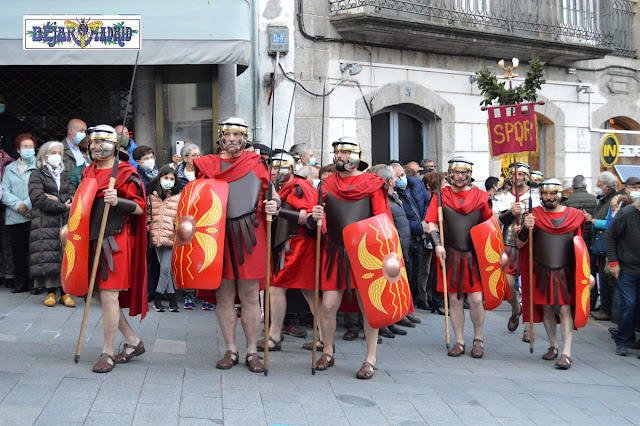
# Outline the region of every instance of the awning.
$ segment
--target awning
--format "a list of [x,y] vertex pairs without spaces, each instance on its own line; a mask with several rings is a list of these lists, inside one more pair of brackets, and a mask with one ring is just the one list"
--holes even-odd
[[216,64],[237,64],[244,68],[250,65],[251,51],[251,16],[249,3],[245,0],[183,0],[179,2],[162,2],[151,0],[114,0],[107,2],[91,2],[72,0],[31,0],[27,2],[5,2],[0,19],[0,65],[116,65],[133,64],[137,51],[99,50],[22,50],[23,15],[63,14],[68,15],[77,14],[78,18],[88,18],[99,15],[142,15],[142,44],[139,60],[139,65]]

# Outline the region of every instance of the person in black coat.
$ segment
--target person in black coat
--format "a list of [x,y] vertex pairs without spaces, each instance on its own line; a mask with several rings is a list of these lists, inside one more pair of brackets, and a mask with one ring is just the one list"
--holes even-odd
[[68,222],[68,216],[75,190],[71,182],[69,173],[65,171],[62,162],[63,144],[56,141],[51,141],[44,144],[40,149],[36,158],[36,170],[31,174],[28,185],[29,197],[33,206],[33,218],[31,222],[30,243],[30,274],[34,281],[34,288],[47,289],[46,306],[56,306],[56,290],[59,289],[60,297],[59,302],[69,307],[74,307],[75,303],[70,296],[63,291],[61,283],[61,271],[62,255],[64,247],[60,239],[60,230]]
[[26,132],[25,128],[26,128],[25,124],[20,120],[12,116],[6,112],[7,106],[7,100],[4,93],[0,92],[0,149],[2,149],[12,157],[17,160],[20,156],[14,145],[14,142],[18,136]]

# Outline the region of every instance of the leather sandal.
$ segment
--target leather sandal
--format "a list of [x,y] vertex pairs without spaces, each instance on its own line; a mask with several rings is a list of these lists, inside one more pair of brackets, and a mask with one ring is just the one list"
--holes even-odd
[[372,378],[375,372],[375,370],[378,370],[374,365],[368,362],[365,362],[360,369],[356,375],[356,378],[360,379],[367,380]]
[[316,370],[319,371],[324,371],[331,367],[335,365],[335,360],[334,355],[330,355],[325,353],[323,353],[316,363]]
[[456,342],[453,347],[453,348],[448,351],[448,356],[454,357],[458,357],[465,353],[465,345],[462,343]]
[[233,365],[237,365],[239,361],[239,356],[237,352],[232,352],[231,350],[227,350],[223,358],[216,363],[216,369],[232,369]]
[[545,360],[553,360],[557,358],[558,356],[558,348],[551,346],[546,353],[542,355],[542,359]]
[[520,307],[520,310],[518,314],[512,314],[509,319],[508,324],[508,331],[512,332],[516,331],[519,325],[521,314],[522,316],[522,307]]
[[[113,370],[115,366],[115,362],[114,357],[106,353],[102,353],[99,359],[93,368],[93,373],[107,373]],[[113,362],[109,364],[109,358]]]
[[[313,342],[307,342],[302,345],[302,348],[306,350],[312,351],[313,349]],[[322,340],[318,338],[316,349],[320,351],[324,350],[324,344]],[[333,346],[334,352],[335,350],[335,344],[334,342]]]
[[250,371],[256,373],[260,373],[264,372],[264,365],[260,361],[262,358],[256,353],[250,353],[252,354],[247,354],[245,361],[245,363],[248,367]]
[[[277,341],[271,337],[269,337],[269,342],[273,343],[273,347],[270,343],[269,348],[269,352],[281,351],[282,347],[282,340],[278,341]],[[257,342],[257,350],[261,352],[264,352],[265,346],[265,341],[266,340],[262,339]]]
[[528,343],[530,343],[530,332],[528,330],[524,330],[523,333],[522,341]]
[[[126,363],[130,361],[134,357],[144,354],[145,350],[143,342],[140,340],[136,346],[125,343],[123,348],[121,352],[114,357],[115,363],[120,364]],[[133,349],[133,352],[129,353],[128,354],[127,349]]]
[[560,358],[555,364],[555,366],[559,369],[567,370],[571,367],[571,363],[572,361],[571,357],[567,356],[566,354],[562,354]]
[[484,354],[483,340],[481,339],[474,339],[473,343],[473,347],[471,352],[471,356],[474,358],[482,358]]

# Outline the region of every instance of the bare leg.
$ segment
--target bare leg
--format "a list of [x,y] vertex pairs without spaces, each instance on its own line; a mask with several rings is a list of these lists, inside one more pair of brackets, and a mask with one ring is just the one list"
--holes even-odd
[[286,293],[287,289],[283,288],[270,286],[270,311],[271,321],[269,335],[274,341],[280,341],[280,337],[283,323],[286,314],[287,304]]
[[485,310],[483,305],[483,301],[482,292],[475,292],[473,293],[468,293],[467,297],[470,307],[470,317],[472,322],[474,326],[474,339],[478,339],[482,340],[483,328],[484,323],[485,319]]
[[121,312],[118,298],[120,292],[108,290],[100,290],[100,301],[103,317],[104,343],[102,352],[114,356],[114,343],[116,334],[119,324]]
[[[315,292],[314,290],[310,290],[302,289],[301,291],[303,296],[307,302],[310,308],[311,313],[315,316],[316,314],[314,311],[314,306]],[[321,328],[319,324],[319,316],[318,318],[318,337],[321,341],[322,339],[322,333]],[[320,293],[319,298],[319,306],[321,306],[322,302],[322,293]]]
[[561,331],[563,339],[563,347],[562,354],[571,357],[571,347],[574,324],[570,305],[562,305],[560,308],[560,315]]
[[521,307],[518,298],[518,294],[515,288],[515,284],[516,276],[508,274],[506,276],[509,287],[512,297],[511,299],[506,301],[512,306],[512,314],[515,315],[521,311]]
[[556,333],[556,321],[553,306],[549,305],[543,305],[543,323],[549,339],[550,343],[552,347],[558,348],[558,345]]
[[362,302],[359,291],[356,291],[357,298],[359,306],[363,316],[363,327],[365,335],[367,348],[367,352],[365,362],[368,362],[375,366],[376,363],[376,356],[378,333],[378,329],[372,328],[368,322],[366,314],[362,304]]
[[458,343],[464,344],[464,338],[463,333],[465,320],[463,307],[464,299],[458,300],[456,293],[449,293],[449,311],[451,324],[454,331],[455,341]]
[[256,353],[258,336],[261,318],[261,311],[259,301],[259,280],[238,280],[238,295],[242,304],[242,309],[241,322],[247,343],[247,353]]
[[[217,299],[216,314],[217,318],[227,349],[233,352],[237,352],[236,341],[236,333],[237,315],[235,309],[236,285],[234,280],[222,279],[220,287],[215,290]],[[245,316],[244,307],[241,315]]]
[[333,355],[333,346],[334,338],[337,322],[336,318],[337,312],[341,302],[344,290],[332,290],[323,292],[322,305],[320,309],[320,314],[319,318],[320,322],[320,327],[323,331],[323,337],[324,347],[323,352],[329,355]]

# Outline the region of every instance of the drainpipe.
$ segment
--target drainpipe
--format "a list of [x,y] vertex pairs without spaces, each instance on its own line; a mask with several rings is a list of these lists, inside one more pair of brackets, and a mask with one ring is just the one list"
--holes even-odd
[[252,92],[253,104],[253,133],[255,142],[262,142],[262,137],[260,123],[260,112],[259,108],[260,88],[259,55],[259,13],[258,8],[259,0],[252,0],[251,6],[252,8],[252,61],[253,88]]

